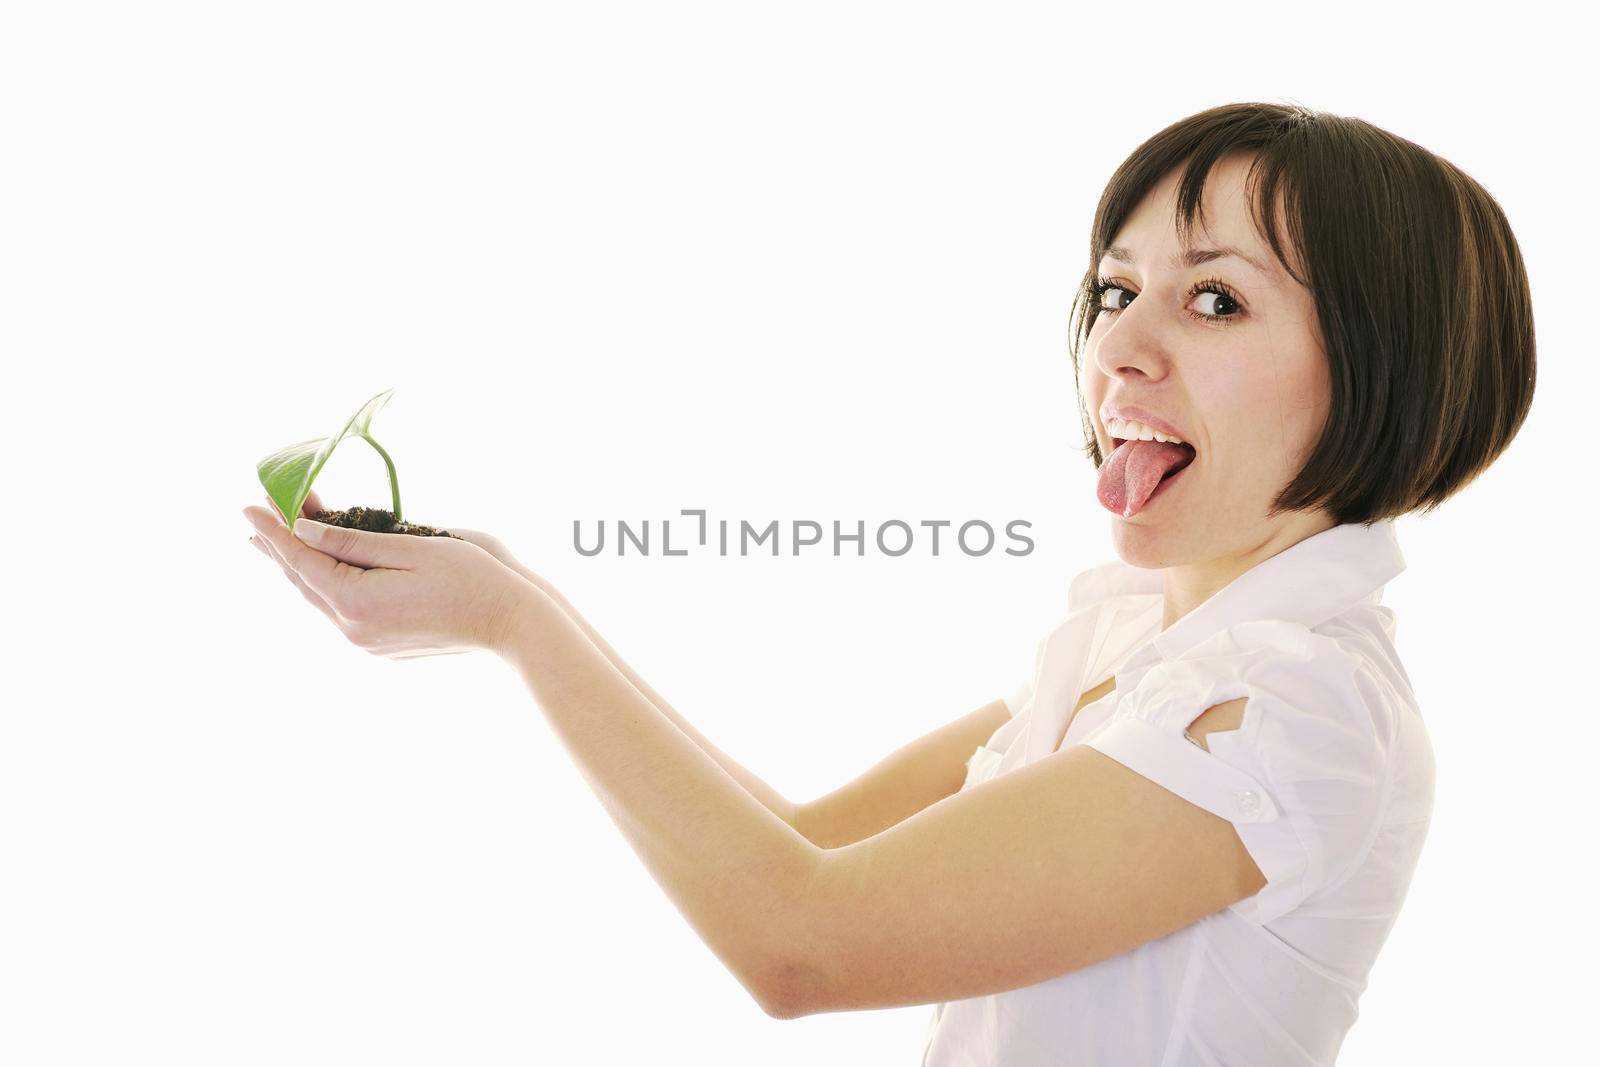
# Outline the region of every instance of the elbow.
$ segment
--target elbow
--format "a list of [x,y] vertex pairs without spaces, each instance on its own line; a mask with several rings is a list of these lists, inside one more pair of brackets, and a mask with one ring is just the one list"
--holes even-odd
[[780,1020],[790,1020],[800,1017],[799,1013],[792,1011],[775,998],[769,997],[757,997],[758,1004],[769,1018]]
[[766,1015],[775,1019],[791,1020],[818,1013],[826,1002],[822,994],[828,979],[828,962],[815,951],[819,932],[816,921],[819,884],[825,850],[811,846],[799,875],[777,910],[786,920],[776,924],[768,924],[764,950],[746,986],[754,995]]
[[790,961],[786,961],[767,970],[764,980],[754,987],[755,997],[765,1014],[774,1019],[792,1020],[816,1013],[811,1005],[817,1003],[816,994],[817,978],[813,970]]

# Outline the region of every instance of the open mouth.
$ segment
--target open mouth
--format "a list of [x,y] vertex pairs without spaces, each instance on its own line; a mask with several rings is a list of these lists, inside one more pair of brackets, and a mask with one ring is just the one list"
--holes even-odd
[[[1168,494],[1168,490],[1198,458],[1197,448],[1184,442],[1159,442],[1153,439],[1128,439],[1107,435],[1113,446],[1100,465],[1096,491],[1099,502],[1108,510],[1127,521]],[[1152,475],[1159,475],[1154,482]]]

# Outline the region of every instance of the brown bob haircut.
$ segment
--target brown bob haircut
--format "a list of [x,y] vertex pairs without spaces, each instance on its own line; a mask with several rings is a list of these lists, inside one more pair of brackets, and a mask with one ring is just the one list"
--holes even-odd
[[[1241,152],[1252,157],[1246,180],[1255,228],[1293,280],[1311,290],[1328,364],[1332,398],[1324,427],[1300,472],[1276,497],[1271,512],[1325,509],[1336,524],[1372,522],[1437,507],[1487,468],[1508,446],[1528,414],[1535,383],[1535,338],[1529,286],[1517,242],[1499,205],[1474,179],[1434,153],[1361,120],[1287,104],[1249,102],[1214,107],[1174,123],[1141,144],[1114,172],[1097,206],[1091,233],[1090,264],[1074,300],[1069,348],[1077,382],[1082,351],[1099,313],[1093,290],[1099,262],[1133,210],[1161,180],[1181,165],[1176,224],[1181,243],[1189,241],[1209,171],[1218,160]],[[1080,390],[1078,400],[1088,454],[1097,470],[1104,459]],[[1304,264],[1302,277],[1290,264],[1276,215],[1265,207],[1280,204],[1290,248]]]

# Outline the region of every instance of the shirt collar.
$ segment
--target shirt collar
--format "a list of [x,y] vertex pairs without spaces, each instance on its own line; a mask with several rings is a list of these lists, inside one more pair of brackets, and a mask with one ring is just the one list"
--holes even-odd
[[[1311,629],[1363,601],[1378,602],[1383,587],[1407,567],[1397,539],[1393,518],[1367,525],[1356,523],[1339,525],[1307,537],[1244,572],[1141,647],[1117,673],[1128,677],[1156,659],[1169,662],[1211,635],[1241,622],[1265,619],[1294,621]],[[1078,574],[1068,591],[1068,612],[1116,597],[1154,597],[1158,604],[1162,593],[1162,570],[1133,567],[1116,559]]]

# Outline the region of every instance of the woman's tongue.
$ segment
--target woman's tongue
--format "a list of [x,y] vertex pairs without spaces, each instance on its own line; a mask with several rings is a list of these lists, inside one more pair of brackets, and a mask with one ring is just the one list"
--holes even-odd
[[1129,440],[1120,444],[1100,466],[1097,493],[1098,499],[1106,509],[1128,519],[1139,512],[1167,473],[1190,460],[1193,455],[1186,447],[1154,440]]

